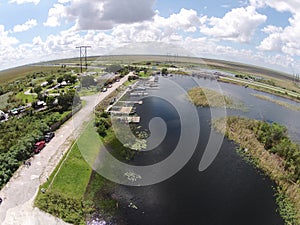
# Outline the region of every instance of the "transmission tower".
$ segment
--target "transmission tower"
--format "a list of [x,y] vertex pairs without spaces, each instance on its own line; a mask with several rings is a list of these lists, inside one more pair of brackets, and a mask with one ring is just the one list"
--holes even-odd
[[83,71],[83,61],[84,59],[84,64],[86,71],[87,69],[87,48],[91,48],[91,46],[79,46],[75,47],[80,49],[80,62],[81,74]]

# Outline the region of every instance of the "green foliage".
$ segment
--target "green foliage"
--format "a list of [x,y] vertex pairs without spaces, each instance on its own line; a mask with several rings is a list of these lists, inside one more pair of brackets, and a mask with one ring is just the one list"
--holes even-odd
[[282,190],[281,191],[279,187],[275,195],[277,204],[278,204],[278,211],[280,215],[284,220],[286,225],[293,225],[298,224],[297,215],[297,214],[295,211],[294,206],[290,200],[287,197]]
[[167,75],[168,73],[168,72],[167,68],[163,68],[161,72],[162,72],[162,75]]
[[46,79],[46,80],[48,83],[48,85],[52,85],[54,83],[54,79],[56,79],[52,76]]
[[64,80],[68,82],[68,83],[75,84],[76,82],[77,76],[72,75],[68,74],[64,76]]
[[111,65],[107,67],[106,71],[108,72],[117,73],[115,72],[120,72],[122,70],[122,66],[115,64],[113,65]]
[[71,223],[77,225],[85,225],[85,219],[86,215],[91,213],[93,210],[91,202],[87,201],[62,195],[61,193],[53,192],[47,192],[44,194],[40,194],[36,202],[36,206],[42,210],[62,219],[66,222]]
[[[111,127],[111,123],[107,115],[104,113],[100,114],[104,116],[104,117],[101,116],[100,118],[96,118],[95,123],[94,121],[94,125],[97,127],[97,131],[100,136],[105,137],[106,135],[106,130],[110,128],[108,127]],[[107,117],[105,117],[106,115]]]
[[62,77],[58,77],[57,80],[58,83],[62,83],[64,79],[64,77],[60,76]]
[[85,76],[81,78],[81,83],[82,87],[86,87],[95,86],[96,84],[96,83],[93,76],[87,75],[89,76]]
[[287,131],[286,127],[276,123],[269,124],[261,121],[257,123],[257,125],[252,127],[253,132],[254,131],[257,138],[262,144],[264,144],[265,149],[273,153],[277,154],[281,157],[286,160],[285,168],[292,173],[291,179],[296,182],[300,180],[300,149],[299,145],[295,144],[296,143],[291,142],[287,135]]
[[81,101],[80,98],[77,93],[73,90],[70,90],[65,93],[59,95],[61,96],[58,96],[58,106],[60,107],[61,111],[65,111],[69,110],[72,106],[76,106],[76,105],[80,104]]
[[50,126],[61,119],[62,115],[57,112],[49,112],[45,112],[35,113],[29,114],[19,118],[12,118],[4,123],[0,123],[0,129],[1,133],[0,138],[0,188],[9,180],[12,175],[18,168],[20,164],[21,164],[31,156],[33,152],[32,147],[36,141],[43,139],[43,134],[48,131]]
[[41,86],[38,86],[34,88],[34,92],[38,94],[43,90]]

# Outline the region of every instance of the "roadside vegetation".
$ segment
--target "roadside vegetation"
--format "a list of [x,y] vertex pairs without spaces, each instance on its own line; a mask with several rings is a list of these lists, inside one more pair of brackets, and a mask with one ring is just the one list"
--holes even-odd
[[189,98],[192,102],[194,104],[197,106],[206,107],[223,107],[235,109],[241,109],[243,108],[243,104],[232,98],[228,96],[218,93],[218,92],[211,89],[200,87],[196,87],[189,90],[188,93]]
[[[242,156],[267,174],[270,178],[276,182],[277,188],[276,200],[278,204],[278,209],[280,214],[285,221],[286,224],[300,224],[300,190],[299,186],[300,182],[300,146],[290,140],[287,134],[287,129],[283,126],[276,123],[271,124],[261,121],[238,117],[230,117],[226,118],[222,118],[213,122],[213,125],[216,130],[225,134],[229,139],[234,141],[240,145],[239,152]],[[227,120],[227,127],[223,126],[223,120]]]
[[[73,106],[76,112],[81,106],[81,101],[75,91],[71,89],[64,92],[56,96],[46,95],[42,91],[54,84],[55,75],[64,79],[71,77],[75,82],[75,76],[70,75],[70,70],[65,70],[61,68],[46,68],[40,72],[41,67],[30,67],[28,70],[22,67],[24,71],[14,76],[12,72],[8,70],[10,77],[6,81],[0,84],[0,109],[6,113],[6,119],[0,122],[0,188],[7,183],[17,169],[27,160],[33,156],[33,147],[36,142],[43,140],[45,134],[56,129],[72,115]],[[40,84],[47,81],[48,84],[45,87]],[[26,90],[31,90],[29,94],[24,94]],[[13,77],[19,79],[9,81]],[[16,71],[21,70],[18,67]]]
[[257,97],[257,98],[271,102],[279,105],[286,108],[296,111],[300,111],[300,107],[296,105],[293,105],[283,101],[273,99],[273,98],[263,95],[257,94],[253,94],[253,96]]

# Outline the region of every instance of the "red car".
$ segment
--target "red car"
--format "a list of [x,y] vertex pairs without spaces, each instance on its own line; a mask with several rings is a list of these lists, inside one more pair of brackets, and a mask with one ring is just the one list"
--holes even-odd
[[37,155],[45,146],[45,141],[39,141],[41,142],[37,142],[34,146],[34,151]]

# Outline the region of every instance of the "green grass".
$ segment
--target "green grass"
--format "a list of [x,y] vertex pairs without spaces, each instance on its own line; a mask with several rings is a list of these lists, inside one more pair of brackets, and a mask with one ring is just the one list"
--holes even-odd
[[137,81],[134,80],[129,81],[124,82],[123,86],[124,85],[125,86],[129,86],[135,83]]
[[24,104],[29,103],[31,103],[37,99],[37,96],[35,95],[27,95],[23,92],[19,92],[16,96],[16,98],[22,100]]
[[87,88],[83,88],[79,91],[79,95],[82,97],[84,96],[88,96],[93,95],[99,93],[99,91],[98,91],[96,86],[92,86],[94,87]]
[[91,173],[91,168],[84,160],[80,152],[77,144],[75,144],[71,150],[70,154],[68,158],[65,162],[58,174],[55,178],[51,187],[49,191],[58,192],[65,195],[69,197],[77,198],[81,199],[85,192],[86,187]]
[[[96,132],[92,122],[87,124],[87,125],[82,134],[79,138],[72,146],[48,179],[47,182],[42,185],[35,201],[35,205],[41,209],[68,222],[75,224],[85,224],[85,216],[94,210],[89,200],[85,198],[86,189],[89,183],[92,172],[92,168],[91,166],[99,152],[100,147],[99,142],[95,141],[95,138],[100,138]],[[42,189],[46,189],[45,193],[40,192]],[[88,198],[92,200],[92,197]]]
[[3,109],[8,105],[7,100],[9,99],[9,95],[13,94],[11,93],[13,92],[8,92],[8,93],[1,95],[0,96],[0,109]]

